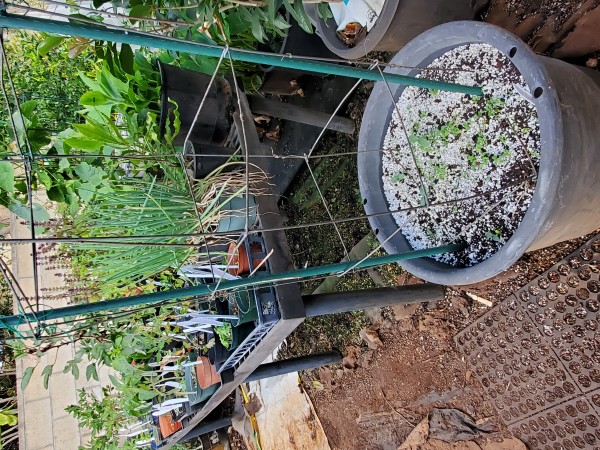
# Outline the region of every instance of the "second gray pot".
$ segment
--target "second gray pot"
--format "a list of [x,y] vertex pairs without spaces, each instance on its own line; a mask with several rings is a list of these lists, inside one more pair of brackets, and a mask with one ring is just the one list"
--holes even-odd
[[334,19],[324,20],[319,16],[314,5],[307,5],[307,11],[315,24],[317,33],[329,50],[344,59],[354,59],[361,58],[373,51],[398,51],[407,43],[421,33],[437,25],[452,21],[473,19],[480,8],[481,0],[386,0],[379,18],[366,37],[355,46],[350,48],[339,39],[336,31],[337,25]]

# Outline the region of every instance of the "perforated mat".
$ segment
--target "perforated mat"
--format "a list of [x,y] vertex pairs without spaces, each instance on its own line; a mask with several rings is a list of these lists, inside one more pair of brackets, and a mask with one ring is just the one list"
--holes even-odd
[[491,398],[499,414],[512,432],[532,449],[600,449],[600,332],[598,318],[600,307],[600,236],[596,236],[578,250],[502,302],[456,336],[456,342],[465,355],[468,364]]

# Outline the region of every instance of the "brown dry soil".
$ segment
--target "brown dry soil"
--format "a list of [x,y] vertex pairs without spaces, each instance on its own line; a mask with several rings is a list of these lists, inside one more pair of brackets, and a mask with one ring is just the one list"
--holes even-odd
[[597,59],[600,48],[600,35],[597,31],[600,24],[600,0],[491,0],[490,5],[484,16],[485,21],[498,25],[516,34],[529,43],[536,52],[550,55],[554,57],[573,59],[585,63],[589,57]]
[[[443,302],[417,305],[404,309],[385,308],[381,311],[357,312],[308,320],[290,337],[282,350],[281,357],[309,354],[334,348],[340,349],[346,358],[345,364],[302,373],[303,383],[313,402],[333,449],[346,450],[395,450],[402,444],[415,425],[435,407],[458,408],[477,420],[486,418],[496,425],[499,432],[491,437],[495,439],[507,434],[486,397],[483,389],[474,379],[453,343],[453,336],[489,308],[467,296],[468,292],[497,303],[518,288],[524,285],[586,241],[582,238],[525,255],[509,270],[490,281],[467,287],[448,288]],[[598,61],[600,43],[593,38],[581,38],[598,17],[596,31],[600,24],[600,0],[492,0],[485,19],[509,29],[528,41],[538,52],[570,58],[574,61],[591,66]],[[326,199],[331,214],[337,218],[360,216],[363,212],[356,176],[356,160],[352,155],[315,160],[311,166]],[[338,261],[344,256],[344,249],[334,227],[324,226],[289,231],[288,236],[296,266],[315,265]],[[293,184],[282,203],[290,225],[327,220],[328,213],[314,189],[310,171],[304,170]],[[316,151],[320,155],[356,150],[357,136],[327,133]],[[356,120],[359,129],[361,115],[373,84],[365,83],[350,100],[344,114]],[[348,251],[366,234],[369,227],[365,220],[338,227]],[[379,271],[379,284],[398,285],[421,282],[393,265]],[[334,287],[340,291],[377,286],[372,278],[361,272],[341,278]],[[383,344],[375,350],[369,349],[357,332],[372,323]],[[318,281],[304,285],[308,291],[317,287]],[[570,43],[577,42],[576,49],[565,53]]]
[[[414,426],[435,407],[456,408],[468,414],[476,420],[488,418],[500,432],[491,439],[500,438],[508,434],[485,396],[484,390],[475,380],[453,343],[453,336],[486,311],[487,307],[467,297],[465,292],[474,293],[496,303],[543,272],[583,243],[586,239],[579,239],[526,255],[512,268],[492,281],[462,288],[448,288],[443,303],[415,305],[411,308],[383,309],[381,319],[371,313],[370,317],[379,323],[374,325],[384,346],[372,351],[362,341],[360,349],[353,343],[343,348],[347,367],[356,359],[356,367],[352,369],[342,366],[304,373],[303,380],[334,450],[373,449],[397,449],[404,441]],[[311,335],[294,336],[290,346],[297,339],[310,341]],[[403,277],[409,283],[420,282],[413,277]],[[329,330],[322,331],[326,336]]]

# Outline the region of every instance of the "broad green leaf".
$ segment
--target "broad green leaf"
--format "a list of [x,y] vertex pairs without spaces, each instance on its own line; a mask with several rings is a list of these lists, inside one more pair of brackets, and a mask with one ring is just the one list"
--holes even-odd
[[117,388],[119,388],[123,386],[123,383],[115,376],[111,374],[109,374],[109,378],[114,386]]
[[18,421],[18,417],[15,415],[9,415],[8,418],[8,425],[12,427],[13,426],[17,425]]
[[117,78],[113,75],[105,68],[100,72],[99,83],[102,88],[101,90],[109,97],[113,99],[117,99],[123,101],[129,89],[129,84]]
[[136,392],[138,392],[138,396],[141,401],[146,401],[151,400],[156,396],[156,392],[148,390],[142,389],[140,389]]
[[73,136],[64,140],[64,144],[65,143],[73,148],[92,152],[99,151],[104,144],[102,142],[84,137]]
[[93,198],[96,192],[96,186],[90,183],[81,183],[77,188],[77,193],[82,200],[86,202],[90,202]]
[[106,176],[106,172],[100,168],[92,166],[86,162],[84,162],[75,167],[75,172],[83,183],[90,183],[94,187],[95,187],[102,183],[102,179]]
[[243,8],[240,7],[232,11],[236,11],[226,15],[226,20],[229,25],[229,30],[232,35],[237,35],[244,32],[247,28],[247,20],[244,12],[240,11]]
[[326,21],[331,18],[333,18],[333,15],[330,8],[329,4],[324,2],[325,3],[319,3],[317,7],[317,10],[319,15],[322,19]]
[[84,161],[75,167],[74,171],[79,177],[82,182],[86,182],[96,174],[95,168],[88,163]]
[[9,416],[2,413],[0,413],[0,426],[3,426],[8,425],[9,421]]
[[64,170],[70,167],[70,164],[68,158],[61,158],[59,162],[59,168],[62,170]]
[[33,116],[34,112],[38,105],[38,102],[35,100],[30,100],[20,104],[20,110],[22,115],[31,120]]
[[86,378],[88,381],[92,378],[97,381],[99,381],[99,379],[95,365],[96,364],[91,364],[87,366],[86,371]]
[[122,137],[117,137],[106,131],[101,126],[97,126],[94,124],[88,123],[83,124],[73,124],[73,127],[83,135],[83,136],[92,140],[96,140],[103,144],[122,144]]
[[[50,140],[50,135],[47,131],[42,129],[37,128],[35,129],[28,129],[28,136],[29,142],[33,151],[37,151],[46,145],[50,143],[51,139]],[[33,128],[38,125],[32,124]]]
[[[151,64],[141,52],[136,52],[134,57],[135,63],[141,71],[146,72],[152,72],[156,70],[152,64]],[[165,54],[161,54],[162,57],[162,55],[167,56],[166,52]],[[162,58],[158,58],[161,59],[162,61]],[[163,61],[166,62],[168,61]]]
[[46,189],[50,189],[52,187],[53,183],[53,182],[49,174],[44,170],[41,170],[37,171],[37,176],[39,180],[46,188]]
[[101,6],[109,1],[110,0],[93,0],[93,4],[94,8],[98,9]]
[[[30,208],[15,201],[15,202],[8,206],[9,210],[22,219],[28,222],[30,222],[31,217]],[[46,209],[41,205],[34,202],[32,206],[33,210],[33,218],[35,222],[44,222],[49,220],[50,216]]]
[[119,62],[121,67],[123,71],[133,76],[135,72],[134,67],[134,55],[130,45],[124,44],[121,46],[121,50],[119,54]]
[[102,89],[99,83],[86,76],[86,75],[82,73],[78,73],[81,79],[86,86],[93,91],[102,91]]
[[273,22],[273,23],[278,30],[285,30],[291,27],[291,25],[285,21],[285,19],[279,14],[278,13]]
[[283,0],[283,3],[286,9],[298,23],[302,29],[308,33],[313,33],[312,25],[308,16],[305,11],[301,0],[295,0],[292,5],[289,0]]
[[73,375],[76,380],[79,378],[79,368],[77,363],[73,363],[71,366],[71,371]]
[[277,7],[276,4],[278,3],[277,0],[267,0],[268,10],[268,14],[269,22],[274,23],[275,23],[276,11]]
[[20,386],[21,390],[25,390],[25,389],[29,383],[33,374],[35,367],[29,367],[24,370]]
[[64,186],[54,186],[47,190],[47,194],[48,198],[52,201],[61,203],[66,201],[66,198],[64,190]]
[[48,390],[49,379],[52,374],[53,367],[53,363],[45,367],[42,372],[44,388]]
[[106,96],[102,92],[98,91],[89,91],[82,95],[79,101],[80,104],[86,106],[97,106],[101,105],[106,104],[107,100]]
[[113,363],[111,367],[117,371],[126,375],[131,374],[135,372],[135,368],[123,357],[118,357]]
[[150,17],[151,11],[152,11],[150,5],[148,5],[140,4],[135,6],[129,11],[130,21],[133,23],[137,22],[135,18],[145,18]]
[[1,189],[7,192],[12,193],[15,188],[15,184],[14,169],[12,164],[5,161],[0,161],[0,189]]
[[265,40],[265,36],[264,32],[263,27],[259,18],[255,15],[252,16],[251,26],[251,30],[253,35],[259,42],[263,43]]
[[38,55],[43,56],[49,53],[53,49],[60,45],[64,41],[65,37],[49,35],[47,35],[39,44],[37,47],[37,51]]
[[27,193],[27,185],[25,181],[21,180],[22,181],[16,181],[15,184],[15,190],[19,192],[26,195]]
[[189,70],[193,70],[199,72],[207,74],[212,74],[216,69],[218,60],[214,58],[205,57],[192,55],[188,58],[182,58],[182,61],[180,63],[181,67]]

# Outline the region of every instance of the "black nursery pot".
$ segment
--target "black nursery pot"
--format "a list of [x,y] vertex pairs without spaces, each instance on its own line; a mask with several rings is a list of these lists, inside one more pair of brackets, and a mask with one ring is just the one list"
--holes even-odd
[[[476,43],[489,44],[509,57],[523,77],[530,91],[538,114],[540,130],[540,164],[535,190],[529,207],[519,226],[509,240],[491,257],[471,267],[459,268],[426,257],[401,263],[407,271],[427,281],[448,285],[461,285],[479,282],[495,276],[508,268],[527,251],[545,247],[592,232],[600,225],[600,165],[598,157],[600,153],[600,78],[597,73],[557,60],[537,55],[518,37],[496,26],[475,22],[455,22],[438,26],[424,33],[405,46],[391,61],[396,67],[386,70],[392,73],[415,76],[419,70],[399,67],[425,67],[438,57],[456,47]],[[366,150],[384,148],[384,141],[394,108],[387,87],[379,81],[373,90],[364,113],[359,140],[358,170],[360,190],[365,203],[366,214],[374,215],[368,219],[378,238],[387,252],[392,254],[413,250],[406,238],[397,231],[398,227],[391,214],[386,214],[389,208],[383,189],[381,155]],[[395,102],[400,96],[405,86],[391,85]]]
[[[191,127],[199,107],[210,83],[211,76],[206,74],[177,67],[158,62],[161,79],[161,105],[159,126],[161,135],[165,133],[167,118],[175,108],[169,99],[177,104],[181,122],[180,131],[173,141],[174,145],[181,147]],[[227,140],[233,121],[234,104],[231,86],[225,78],[215,77],[199,115],[190,137],[190,142],[223,145]]]
[[318,14],[316,8],[312,5],[307,10],[315,24],[317,33],[329,50],[344,59],[355,59],[363,57],[373,51],[398,51],[408,42],[423,32],[437,25],[452,21],[474,19],[479,1],[471,0],[385,0],[383,8],[378,19],[365,38],[359,41],[355,46],[351,48],[341,41],[337,35],[337,25],[334,19],[323,20]]

